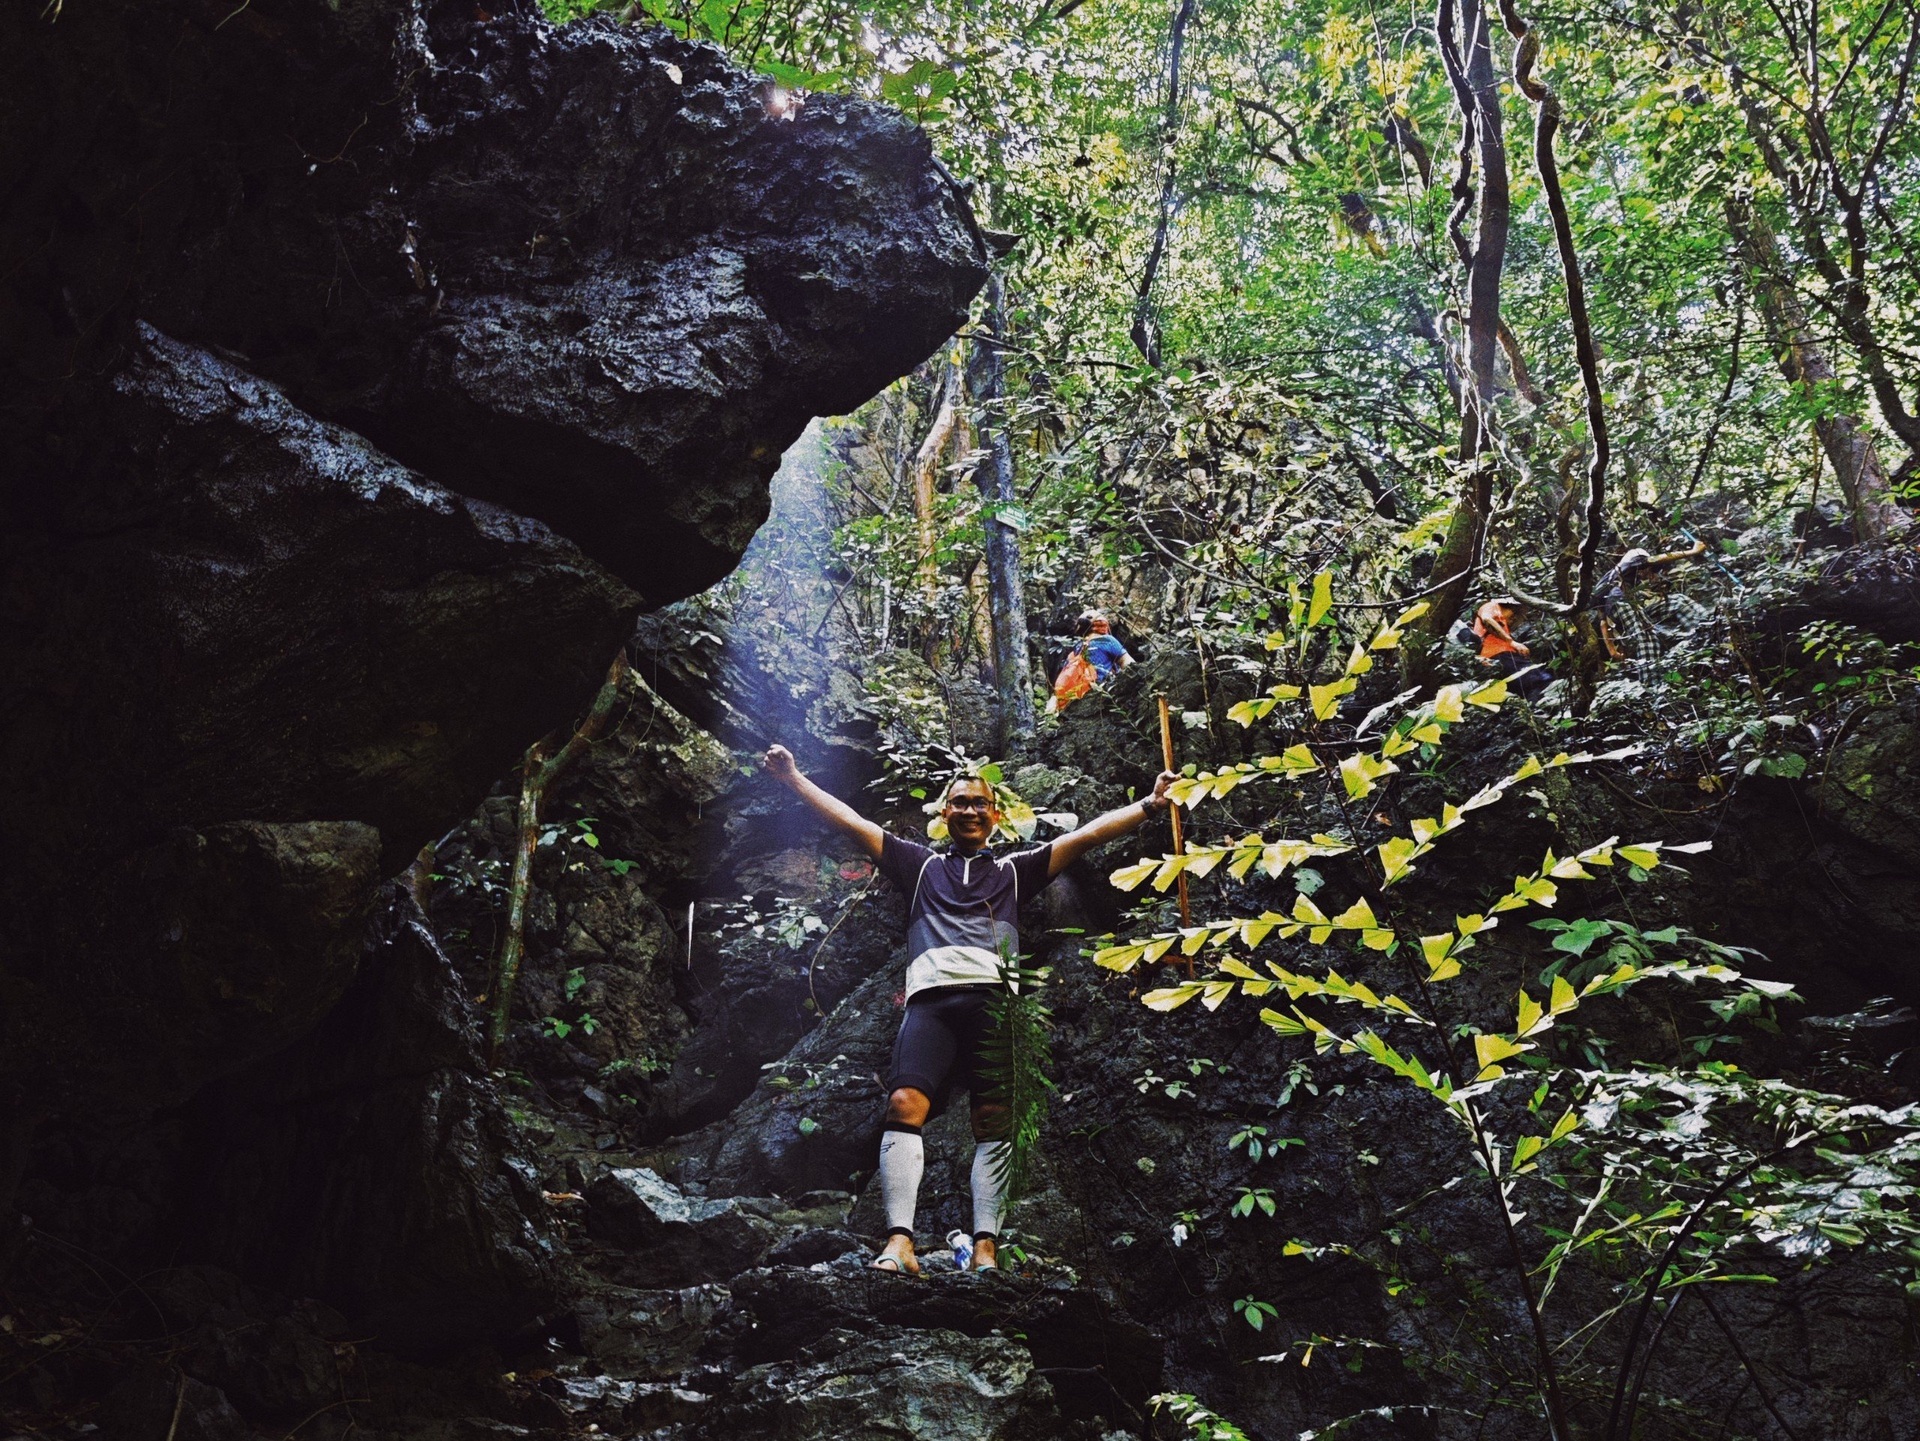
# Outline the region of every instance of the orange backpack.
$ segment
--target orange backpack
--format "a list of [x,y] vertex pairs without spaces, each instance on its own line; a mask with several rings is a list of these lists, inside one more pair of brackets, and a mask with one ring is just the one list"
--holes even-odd
[[1098,677],[1096,670],[1086,657],[1084,643],[1072,652],[1056,677],[1053,688],[1054,708],[1058,710],[1089,693],[1097,683]]

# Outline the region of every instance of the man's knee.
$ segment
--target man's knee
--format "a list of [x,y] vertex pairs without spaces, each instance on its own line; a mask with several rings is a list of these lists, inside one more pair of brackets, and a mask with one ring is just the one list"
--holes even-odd
[[921,1126],[925,1124],[931,1109],[931,1100],[926,1094],[912,1087],[901,1087],[893,1091],[889,1097],[887,1120],[913,1126]]
[[1009,1112],[1007,1106],[996,1104],[981,1104],[972,1108],[972,1129],[976,1140],[983,1141],[1002,1140],[1006,1139],[1009,1127]]

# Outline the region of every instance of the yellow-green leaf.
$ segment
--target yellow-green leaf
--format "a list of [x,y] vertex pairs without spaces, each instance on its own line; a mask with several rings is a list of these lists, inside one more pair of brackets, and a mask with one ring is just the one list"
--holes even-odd
[[1227,853],[1227,849],[1222,847],[1189,851],[1187,859],[1189,863],[1187,868],[1197,877],[1203,877],[1212,871]]
[[1319,762],[1308,745],[1299,742],[1280,754],[1261,757],[1254,763],[1263,771],[1293,775],[1309,773],[1319,768]]
[[1234,983],[1225,981],[1209,981],[1203,985],[1203,1005],[1209,1010],[1216,1010],[1235,990]]
[[1096,951],[1094,958],[1095,965],[1121,972],[1129,970],[1141,959],[1144,947],[1138,944],[1125,944],[1106,948]]
[[1524,1037],[1551,1024],[1551,1018],[1542,1006],[1523,989],[1519,993],[1515,1029],[1517,1035]]
[[1355,642],[1350,656],[1345,668],[1345,674],[1350,677],[1368,673],[1373,667],[1373,658],[1359,642]]
[[1376,780],[1385,775],[1395,773],[1400,769],[1394,762],[1362,752],[1358,752],[1342,760],[1338,768],[1346,791],[1351,798],[1361,798],[1374,791]]
[[1255,844],[1243,844],[1234,850],[1232,863],[1229,867],[1229,875],[1235,879],[1243,879],[1260,858],[1262,851],[1255,837]]
[[1131,890],[1136,888],[1157,870],[1162,863],[1160,858],[1149,858],[1128,866],[1117,869],[1111,873],[1110,882],[1114,887],[1124,890]]
[[1307,1027],[1298,1020],[1270,1008],[1260,1011],[1260,1019],[1279,1034],[1283,1036],[1301,1035],[1306,1033]]
[[1545,1138],[1535,1135],[1520,1137],[1515,1146],[1512,1159],[1512,1169],[1517,1170],[1524,1166],[1530,1159],[1541,1151],[1546,1143]]
[[[1498,1063],[1529,1050],[1529,1046],[1511,1041],[1502,1036],[1482,1033],[1474,1037],[1475,1057],[1480,1070],[1478,1079],[1494,1079],[1501,1073]],[[1489,1071],[1496,1073],[1490,1076]]]
[[1332,601],[1331,582],[1331,571],[1322,571],[1315,576],[1307,614],[1306,624],[1310,627],[1318,625],[1331,608]]
[[1337,681],[1309,686],[1310,705],[1315,718],[1323,721],[1331,718],[1341,697],[1352,692],[1358,684],[1352,677],[1345,677]]
[[1338,929],[1366,929],[1377,928],[1378,923],[1366,899],[1362,897],[1354,902],[1351,906],[1332,919],[1332,924]]
[[1385,881],[1390,884],[1412,871],[1412,861],[1426,849],[1408,838],[1394,837],[1376,847],[1383,868]]
[[1557,1016],[1578,1007],[1578,998],[1573,988],[1564,976],[1556,975],[1552,983],[1548,1007],[1551,1014]]
[[1468,703],[1484,709],[1496,710],[1508,699],[1508,682],[1503,677],[1477,687],[1466,695],[1465,699]]
[[1142,1003],[1151,1009],[1162,1012],[1169,1012],[1185,1004],[1203,992],[1203,984],[1195,982],[1188,982],[1173,987],[1153,990],[1141,996]]
[[1437,691],[1433,704],[1433,713],[1436,720],[1450,725],[1458,722],[1464,717],[1463,685],[1455,684],[1442,687]]
[[1660,865],[1660,859],[1656,848],[1648,845],[1618,847],[1615,853],[1621,859],[1643,870],[1650,870]]

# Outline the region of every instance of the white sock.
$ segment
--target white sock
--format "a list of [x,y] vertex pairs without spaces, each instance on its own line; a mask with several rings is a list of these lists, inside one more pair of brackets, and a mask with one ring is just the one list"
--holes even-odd
[[884,1208],[889,1232],[904,1232],[911,1236],[919,1188],[924,1171],[924,1143],[921,1133],[887,1129],[882,1136],[879,1157],[879,1174]]
[[998,1236],[1004,1197],[1003,1179],[996,1172],[996,1161],[1009,1143],[1005,1141],[990,1141],[977,1144],[971,1172],[974,1232],[977,1237],[983,1234]]

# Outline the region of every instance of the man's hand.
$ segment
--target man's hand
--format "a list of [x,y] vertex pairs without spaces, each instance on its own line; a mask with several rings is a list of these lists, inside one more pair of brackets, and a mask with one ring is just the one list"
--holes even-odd
[[878,825],[862,816],[850,806],[822,789],[798,770],[792,753],[783,746],[776,744],[769,747],[762,757],[763,766],[772,777],[786,785],[809,807],[823,819],[852,836],[869,856],[877,861],[881,856],[885,837]]
[[1175,771],[1163,770],[1157,778],[1148,802],[1157,810],[1167,810],[1173,803],[1169,795],[1170,786],[1181,777]]

